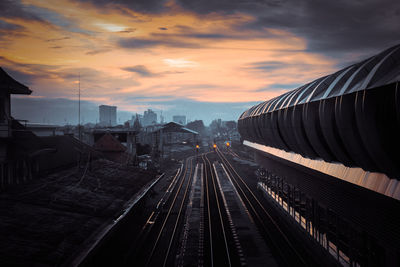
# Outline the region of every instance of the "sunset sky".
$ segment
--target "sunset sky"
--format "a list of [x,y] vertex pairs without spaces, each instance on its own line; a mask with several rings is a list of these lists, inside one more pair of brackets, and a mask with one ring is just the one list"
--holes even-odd
[[163,112],[167,120],[172,120],[172,115],[186,114],[190,120],[203,119],[207,125],[213,119],[236,120],[242,111],[258,102],[264,101],[319,77],[330,73],[400,42],[400,5],[398,1],[289,1],[185,0],[160,1],[154,0],[140,0],[136,1],[116,0],[110,4],[106,0],[54,1],[38,0],[16,1],[0,0],[0,66],[16,79],[33,89],[33,95],[13,98],[13,113],[16,118],[39,122],[59,123],[77,123],[77,108],[78,74],[81,78],[83,122],[96,121],[98,104],[108,104],[118,106],[120,123],[135,113],[142,113],[147,107]]

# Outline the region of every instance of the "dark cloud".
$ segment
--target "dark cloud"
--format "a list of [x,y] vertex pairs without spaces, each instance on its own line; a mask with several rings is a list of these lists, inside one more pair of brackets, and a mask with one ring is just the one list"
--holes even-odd
[[[17,24],[9,23],[0,19],[0,41],[4,41],[12,39],[13,37],[22,36],[25,34],[25,29],[24,27]],[[5,46],[7,45],[3,44],[1,44]]]
[[198,48],[199,46],[198,44],[187,42],[181,40],[167,39],[160,39],[140,38],[123,38],[118,41],[118,45],[123,48],[137,49],[153,47],[160,46],[168,47],[189,48]]
[[152,33],[152,36],[162,38],[186,38],[205,39],[242,39],[242,37],[220,33],[204,33],[192,32],[190,33],[180,33],[174,34],[156,33]]
[[[29,11],[33,18],[52,27],[58,27],[62,28],[67,31],[89,35],[93,34],[93,32],[80,28],[76,21],[59,13],[53,11],[49,9],[32,5],[25,5],[24,8]],[[55,38],[58,39],[64,39],[62,38]]]
[[28,6],[30,13],[34,14],[37,17],[41,19],[50,23],[50,24],[65,28],[71,27],[74,24],[71,20],[60,14],[52,11],[48,9],[32,5]]
[[150,13],[158,13],[162,12],[166,10],[165,3],[166,5],[167,0],[133,0],[135,1],[129,0],[115,0],[111,1],[107,0],[75,0],[82,3],[90,3],[94,6],[103,10],[106,11],[110,9],[119,10],[123,13],[125,9],[129,9],[137,12]]
[[21,82],[28,85],[33,83],[39,79],[46,79],[53,80],[59,78],[70,81],[78,80],[78,76],[80,75],[82,80],[89,83],[95,84],[99,82],[103,77],[105,77],[104,73],[91,68],[65,68],[65,66],[56,66],[41,64],[30,64],[20,63],[7,59],[6,57],[0,56],[0,66],[5,67],[6,70],[12,77]]
[[186,37],[194,38],[205,39],[224,39],[231,38],[233,37],[225,34],[217,33],[195,33],[193,34],[187,34]]
[[212,0],[202,0],[198,1],[184,0],[177,0],[177,3],[186,9],[195,12],[199,14],[207,14],[215,12],[226,14],[231,14],[239,12],[247,12],[249,13],[266,11],[266,10],[280,6],[282,1],[278,1],[274,0],[270,1],[266,0],[245,0],[247,1],[239,0],[220,0],[216,1]]
[[71,39],[70,37],[66,36],[64,37],[49,39],[47,39],[46,42],[53,42],[66,40]]
[[280,69],[286,68],[291,65],[289,64],[284,62],[278,61],[264,61],[260,62],[251,63],[250,68],[258,70],[267,71],[279,70]]
[[55,26],[63,28],[68,31],[87,34],[92,34],[92,32],[79,28],[73,20],[51,10],[33,5],[25,4],[18,0],[14,1],[10,0],[0,0],[0,18],[22,19],[24,20],[41,22],[51,26]]
[[157,29],[165,31],[168,30],[166,27],[160,27]]
[[99,82],[100,77],[104,77],[104,73],[101,72],[91,68],[64,68],[57,71],[57,76],[65,80],[74,81],[74,80],[78,80],[79,77],[86,82],[95,83]]
[[143,65],[136,65],[136,66],[121,68],[126,71],[131,72],[138,74],[143,77],[151,77],[156,76],[156,74],[151,72],[150,70]]
[[43,21],[43,20],[31,12],[27,6],[23,4],[19,1],[7,0],[3,0],[1,1],[0,2],[0,17],[7,18],[19,19],[30,20]]
[[344,0],[334,1],[301,1],[290,0],[286,1],[252,0],[245,1],[235,0],[223,0],[219,1],[209,0],[192,1],[188,0],[177,0],[177,3],[186,9],[200,15],[207,15],[216,12],[222,14],[228,14],[243,13],[252,15],[256,20],[237,26],[237,30],[254,30],[262,32],[269,28],[286,30],[306,39],[308,46],[308,50],[333,54],[337,53],[352,52],[375,53],[380,50],[400,42],[400,38],[398,33],[400,22],[400,3],[396,0],[383,0],[349,1]]
[[119,31],[119,33],[132,33],[136,31],[136,28],[128,28],[122,31]]
[[250,70],[264,72],[270,72],[282,70],[287,69],[300,69],[303,71],[309,71],[316,68],[316,65],[303,62],[293,62],[271,61],[260,61],[258,62],[254,62],[250,64],[245,65],[243,68],[246,70]]
[[29,87],[30,84],[32,84],[35,78],[35,75],[30,74],[26,72],[20,71],[16,69],[8,67],[3,67],[4,70],[12,77],[16,80],[24,84]]
[[0,31],[19,31],[24,29],[25,28],[19,25],[6,22],[7,21],[0,20]]
[[49,48],[56,49],[60,49],[64,47],[61,46],[53,46]]
[[18,81],[23,83],[27,85],[32,84],[35,79],[45,79],[53,77],[54,75],[52,71],[54,70],[54,66],[47,65],[41,64],[30,64],[18,63],[0,55],[0,64],[5,70],[9,74]]
[[152,33],[152,36],[166,38],[184,38],[207,39],[236,39],[251,38],[256,37],[253,35],[249,36],[249,34],[245,35],[235,34],[228,34],[224,32],[219,31],[216,29],[211,30],[213,31],[203,32],[199,32],[196,28],[187,26],[185,25],[175,25],[174,27],[177,31],[178,32],[173,34],[169,33]]

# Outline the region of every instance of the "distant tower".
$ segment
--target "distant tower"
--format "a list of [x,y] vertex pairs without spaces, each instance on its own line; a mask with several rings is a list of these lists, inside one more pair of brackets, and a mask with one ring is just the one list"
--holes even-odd
[[117,123],[117,107],[115,106],[100,105],[99,108],[99,118],[100,122],[99,122],[102,126],[106,126],[110,127],[111,126],[115,126]]
[[81,128],[80,123],[81,125],[81,119],[80,121],[81,115],[80,116],[81,111],[80,96],[81,95],[80,90],[81,90],[80,87],[80,73],[79,73],[78,90],[78,137],[80,141],[81,139]]
[[164,116],[162,114],[162,110],[161,112],[160,119],[160,123],[163,124],[164,124]]

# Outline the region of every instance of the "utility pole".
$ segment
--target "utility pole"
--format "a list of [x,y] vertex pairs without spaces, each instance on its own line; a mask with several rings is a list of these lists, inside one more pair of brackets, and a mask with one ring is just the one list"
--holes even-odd
[[80,142],[81,140],[81,134],[80,119],[80,71],[79,74],[79,78],[78,82],[79,84],[78,88],[79,86],[78,97],[78,135]]

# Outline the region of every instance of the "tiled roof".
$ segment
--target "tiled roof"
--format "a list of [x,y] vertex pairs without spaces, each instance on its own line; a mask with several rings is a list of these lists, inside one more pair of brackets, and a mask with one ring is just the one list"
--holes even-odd
[[115,138],[109,133],[105,133],[94,145],[94,148],[99,151],[106,152],[124,152],[126,149],[126,147],[124,146]]

